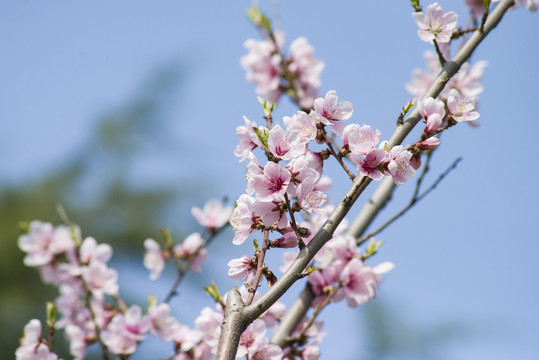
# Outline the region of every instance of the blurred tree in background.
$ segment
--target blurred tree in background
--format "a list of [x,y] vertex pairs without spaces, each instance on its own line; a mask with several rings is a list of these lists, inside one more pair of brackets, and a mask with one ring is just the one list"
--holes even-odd
[[95,129],[84,144],[41,178],[23,183],[0,183],[0,251],[2,258],[0,265],[0,346],[5,354],[13,354],[25,324],[32,318],[44,318],[44,303],[55,298],[57,290],[42,283],[35,269],[24,267],[22,254],[17,245],[17,240],[21,232],[17,226],[18,222],[38,219],[58,224],[62,222],[55,209],[55,204],[61,204],[71,219],[81,227],[84,236],[91,236],[102,242],[110,243],[115,250],[129,253],[129,249],[137,249],[136,256],[142,257],[142,243],[146,237],[159,237],[159,227],[172,226],[179,238],[186,225],[162,224],[164,213],[179,202],[193,202],[194,192],[189,190],[193,185],[180,178],[175,185],[166,184],[157,186],[155,180],[142,185],[132,177],[138,161],[149,148],[158,148],[154,155],[171,152],[172,144],[178,143],[171,139],[166,114],[167,102],[172,97],[177,100],[175,93],[184,76],[184,67],[181,62],[175,61],[157,69],[127,103],[106,113],[95,122]]

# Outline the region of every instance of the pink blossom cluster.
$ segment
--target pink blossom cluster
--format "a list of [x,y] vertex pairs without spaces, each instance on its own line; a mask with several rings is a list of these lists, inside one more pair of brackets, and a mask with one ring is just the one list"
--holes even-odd
[[[165,261],[172,258],[189,262],[189,267],[196,272],[201,272],[201,265],[205,263],[207,259],[207,251],[205,247],[206,242],[201,233],[196,232],[191,234],[181,243],[173,246],[169,244],[168,248],[162,249],[158,242],[153,239],[146,239],[144,245],[146,252],[144,256],[144,265],[150,272],[150,279],[154,280],[159,277],[165,266]],[[212,236],[229,221],[232,211],[232,206],[223,206],[222,202],[214,198],[207,201],[202,209],[197,207],[192,207],[191,212],[196,221],[208,231],[211,236]]]
[[290,44],[288,57],[283,54],[284,35],[276,31],[274,38],[268,37],[264,40],[248,39],[245,43],[245,48],[250,52],[240,59],[241,66],[246,70],[246,79],[256,84],[256,92],[276,104],[282,94],[291,91],[295,94],[294,96],[301,108],[311,108],[320,86],[320,75],[324,67],[324,63],[314,57],[314,50],[305,37],[299,37]]
[[[319,264],[314,272],[309,275],[308,280],[317,298],[315,304],[324,300],[331,294],[331,302],[338,302],[345,299],[350,307],[366,303],[376,296],[376,289],[383,275],[392,269],[394,265],[388,261],[372,267],[363,262],[363,255],[357,245],[355,238],[347,234],[348,223],[345,219],[339,226],[332,237],[315,257],[315,261]],[[327,206],[326,212],[314,215],[308,222],[302,222],[300,226],[313,230],[312,233],[323,224],[333,209]],[[286,271],[291,259],[296,257],[296,252],[287,252],[283,257],[285,265],[280,270]],[[312,236],[306,239],[307,244],[311,241]]]
[[[325,334],[321,332],[322,322],[317,322],[307,330],[301,339],[296,339],[302,344],[282,349],[278,345],[271,344],[267,336],[270,329],[276,326],[285,312],[285,306],[280,302],[276,302],[258,319],[248,326],[241,336],[236,357],[239,358],[244,357],[248,359],[267,360],[296,359],[298,355],[303,359],[315,360],[319,357],[320,351],[317,345]],[[195,321],[196,328],[200,331],[201,337],[201,341],[198,346],[205,346],[208,355],[216,354],[224,313],[223,308],[219,303],[215,308],[205,307]],[[295,338],[306,324],[308,319],[304,318],[297,328],[292,337]],[[239,288],[243,301],[246,301],[249,295],[249,291],[244,287]],[[200,359],[206,359],[206,357],[200,357]],[[259,297],[258,293],[255,298]]]
[[[447,107],[453,120],[457,122],[466,121],[472,121],[478,118],[479,114],[475,111],[478,100],[477,96],[484,90],[481,82],[483,71],[487,64],[485,61],[480,61],[475,64],[463,63],[457,74],[450,79],[438,97]],[[435,3],[428,6],[425,13],[417,12],[413,14],[414,19],[420,28],[418,32],[420,38],[429,42],[436,38],[442,56],[446,59],[450,58],[450,48],[451,36],[456,27],[457,15],[452,12],[444,14],[442,8]],[[418,100],[422,99],[427,91],[431,86],[441,70],[440,56],[431,51],[427,51],[424,55],[427,65],[427,70],[414,69],[412,76],[412,80],[406,85],[406,89]],[[483,1],[466,1],[466,3],[474,13],[478,12],[482,14],[484,10]],[[433,119],[427,123],[427,134],[436,131],[441,123],[438,119]],[[422,114],[425,121],[428,119]]]
[[41,322],[37,319],[33,319],[24,327],[24,334],[21,340],[20,345],[16,350],[15,355],[17,360],[57,360],[58,356],[51,351],[45,339],[41,338],[42,328]]
[[[170,313],[170,306],[166,303],[158,304],[152,300],[146,315],[140,306],[134,305],[127,308],[119,296],[117,271],[107,266],[112,254],[112,248],[107,244],[98,244],[91,236],[81,240],[79,229],[75,227],[57,226],[39,221],[34,221],[29,224],[28,232],[19,238],[19,247],[26,252],[25,263],[40,270],[44,282],[58,287],[59,295],[55,302],[59,316],[54,325],[56,329],[63,329],[70,346],[70,354],[77,360],[85,358],[89,346],[99,343],[110,353],[125,356],[133,354],[139,345],[150,333],[173,345],[175,359],[210,359],[214,349],[203,340],[203,330],[190,328],[178,322]],[[47,341],[41,338],[41,323],[37,320],[31,320],[25,328],[24,338],[16,352],[16,360],[56,360],[57,356],[50,350]],[[195,210],[198,215],[198,220],[206,225],[209,230],[223,226],[230,216],[231,208],[221,208],[211,201],[209,205],[199,212]],[[197,258],[207,256],[200,252],[202,243],[199,233],[191,234],[181,245],[173,248],[179,258],[196,254]],[[146,255],[145,261],[153,271],[157,270],[155,264],[161,261],[154,259],[158,256],[150,250]],[[144,246],[151,249],[155,244],[147,240]],[[195,260],[190,266],[196,270],[198,265]],[[221,216],[215,216],[216,207]],[[204,318],[204,314],[201,314],[199,324]]]
[[[343,157],[350,153],[359,173],[380,180],[384,175],[391,176],[396,184],[402,184],[415,175],[415,169],[409,164],[413,154],[399,145],[390,150],[387,142],[380,143],[381,133],[367,125],[346,124],[353,112],[353,105],[347,101],[339,102],[336,91],[329,91],[324,97],[315,99],[311,112],[299,111],[293,116],[283,118],[283,125],[260,126],[244,117],[244,125],[237,128],[239,143],[234,152],[242,161],[246,161],[246,193],[239,197],[230,221],[235,232],[233,243],[237,245],[243,244],[250,234],[260,231],[277,235],[263,239],[270,248],[295,248],[301,243],[308,244],[333,210],[326,193],[329,183],[323,175],[323,162],[328,158],[329,148],[318,152],[313,147],[327,145],[327,131],[331,131],[337,140],[342,140],[343,146],[332,156]],[[331,295],[331,301],[335,302],[346,298],[350,306],[366,303],[375,296],[377,286],[383,275],[394,266],[389,262],[372,267],[365,264],[354,238],[345,235],[347,226],[344,220],[332,238],[315,257],[318,268],[308,276],[319,303]],[[271,285],[274,279],[265,275],[271,271],[261,261],[259,250],[255,248],[255,255],[245,255],[229,261],[229,277],[243,281],[242,291],[252,292],[258,285],[255,280],[261,271]],[[296,328],[296,335],[303,338],[294,345],[283,348],[286,359],[292,359],[299,354],[305,359],[317,359],[319,351],[316,345],[321,339],[320,324],[308,328],[306,322]],[[290,251],[283,254],[284,265],[281,269],[286,270],[298,253]],[[259,147],[268,161],[263,166],[253,151]],[[295,212],[303,212],[307,216],[291,218]]]

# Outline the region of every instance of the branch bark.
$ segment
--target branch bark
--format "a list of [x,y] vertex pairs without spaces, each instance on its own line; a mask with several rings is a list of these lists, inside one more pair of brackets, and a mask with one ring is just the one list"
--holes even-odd
[[[230,360],[234,359],[241,334],[247,326],[278,300],[300,277],[306,267],[323,245],[332,237],[333,233],[359,196],[370,183],[372,179],[358,176],[354,179],[353,184],[331,215],[311,241],[305,248],[301,249],[299,254],[290,267],[277,283],[257,301],[253,304],[242,308],[237,306],[236,311],[226,310],[221,333],[217,358],[221,360]],[[437,97],[451,78],[469,58],[481,42],[498,24],[507,10],[514,4],[514,0],[502,0],[492,12],[485,23],[484,28],[476,31],[458,52],[453,59],[445,64],[434,82],[423,98]],[[399,124],[388,142],[391,147],[401,144],[406,137],[421,119],[417,106],[402,124]],[[371,221],[379,210],[373,209],[373,214],[365,219],[372,217]],[[229,294],[239,295],[236,289]],[[359,231],[360,227],[355,230]]]

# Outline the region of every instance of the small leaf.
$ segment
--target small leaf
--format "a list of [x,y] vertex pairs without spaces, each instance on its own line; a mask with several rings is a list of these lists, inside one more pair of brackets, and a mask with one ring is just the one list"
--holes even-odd
[[57,317],[57,309],[58,311],[57,305],[51,302],[47,302],[46,305],[46,316],[47,326],[51,328],[54,328]]
[[261,12],[259,8],[255,5],[254,5],[249,9],[248,9],[246,14],[249,19],[258,27],[263,27],[266,31],[271,32],[271,24],[269,18]]
[[258,241],[255,239],[253,239],[253,242],[255,253],[258,253],[259,249]]
[[411,4],[411,6],[416,10],[414,11],[419,12],[421,11],[421,7],[419,1],[420,0],[410,0]]
[[403,108],[403,113],[404,115],[410,111],[415,105],[414,101],[413,103],[413,97]]
[[165,242],[165,247],[168,248],[173,246],[173,243],[170,231],[169,229],[161,229],[161,231],[163,238]]
[[484,0],[484,8],[485,12],[488,12],[490,6],[491,0]]
[[154,294],[150,294],[148,298],[148,308],[151,308],[157,305],[157,299],[155,295]]
[[375,238],[371,238],[367,246],[366,252],[365,256],[369,257],[375,254],[380,246],[383,244],[383,241],[377,241],[373,239]]
[[218,303],[222,303],[222,298],[220,293],[214,281],[211,281],[213,282],[209,285],[204,287],[204,290]]
[[268,149],[268,144],[269,134],[263,127],[262,129],[264,130],[260,130],[260,128],[253,127],[254,130],[257,136],[266,150]]
[[24,234],[28,234],[30,231],[30,223],[27,221],[20,221],[19,223],[18,221],[18,226],[22,233]]

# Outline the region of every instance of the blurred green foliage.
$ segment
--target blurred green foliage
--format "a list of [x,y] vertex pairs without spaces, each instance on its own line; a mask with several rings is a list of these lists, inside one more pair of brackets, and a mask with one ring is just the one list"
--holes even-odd
[[[170,125],[167,120],[166,103],[172,97],[177,98],[176,91],[184,77],[184,65],[177,60],[159,68],[125,104],[106,113],[95,121],[96,126],[86,142],[73,154],[67,154],[56,167],[35,180],[15,184],[0,182],[0,309],[0,346],[4,355],[13,354],[27,322],[33,318],[45,319],[45,302],[58,296],[56,288],[42,284],[38,271],[23,266],[24,253],[18,249],[17,240],[20,234],[18,222],[37,219],[50,222],[56,225],[62,222],[55,209],[55,204],[61,204],[71,219],[81,227],[83,235],[95,237],[100,242],[105,242],[124,251],[135,250],[138,257],[142,256],[144,238],[159,236],[159,227],[164,225],[160,219],[171,206],[181,201],[192,201],[193,191],[184,191],[195,184],[169,185],[152,185],[151,176],[158,178],[159,174],[148,175],[148,184],[143,187],[134,180],[132,174],[138,158],[150,147],[159,149],[156,154],[172,150],[166,144],[177,142],[170,138]],[[182,235],[176,231],[177,239]]]

